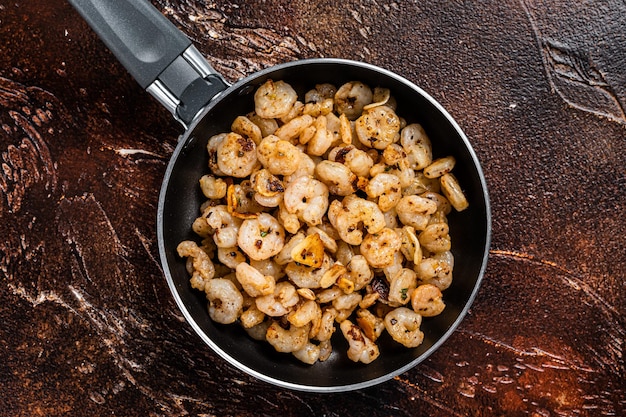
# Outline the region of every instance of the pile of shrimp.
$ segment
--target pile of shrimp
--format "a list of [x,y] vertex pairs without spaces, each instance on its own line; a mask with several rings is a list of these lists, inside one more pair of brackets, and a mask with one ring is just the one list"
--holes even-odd
[[321,83],[306,93],[302,102],[288,82],[268,80],[255,91],[253,112],[235,118],[229,132],[216,135],[208,139],[209,171],[198,183],[207,200],[200,208],[201,214],[192,225],[201,242],[185,241],[178,246],[178,254],[186,259],[192,287],[207,294],[209,317],[221,324],[239,323],[253,339],[268,341],[277,351],[289,353],[308,365],[328,359],[332,352],[331,337],[338,328],[348,342],[347,356],[354,362],[370,363],[380,355],[376,342],[386,330],[393,340],[411,349],[423,343],[422,318],[439,315],[445,308],[442,292],[451,285],[454,261],[447,218],[452,209],[462,211],[469,204],[452,170],[456,162],[452,155],[433,160],[432,143],[420,124],[407,122],[396,114],[396,102],[388,89],[372,88],[356,80],[338,87]]

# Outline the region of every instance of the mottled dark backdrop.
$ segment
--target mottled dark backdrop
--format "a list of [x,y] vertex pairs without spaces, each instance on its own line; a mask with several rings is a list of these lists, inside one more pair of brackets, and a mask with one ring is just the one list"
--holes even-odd
[[340,57],[366,61],[393,70],[423,87],[448,109],[468,135],[482,163],[490,189],[493,217],[493,240],[486,277],[472,310],[455,334],[421,366],[377,387],[345,394],[318,395],[287,391],[259,382],[232,368],[208,349],[184,322],[171,297],[158,262],[155,227],[157,196],[165,166],[182,128],[146,93],[141,90],[66,2],[61,0],[0,1],[0,379],[0,416],[120,415],[127,416],[250,416],[255,415],[308,416],[618,416],[626,414],[625,352],[626,297],[626,3],[617,0],[573,2],[536,0],[476,2],[349,0],[340,3],[319,1],[154,1],[155,5],[189,36],[217,70],[233,81],[272,64],[308,57]]

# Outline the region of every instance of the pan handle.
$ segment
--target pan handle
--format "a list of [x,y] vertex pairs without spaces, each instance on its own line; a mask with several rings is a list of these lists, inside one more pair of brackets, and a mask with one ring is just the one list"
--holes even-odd
[[197,114],[218,94],[227,88],[228,84],[210,65],[182,32],[151,4],[145,0],[69,0],[70,4],[75,8],[140,85],[154,96],[186,127],[190,124]]

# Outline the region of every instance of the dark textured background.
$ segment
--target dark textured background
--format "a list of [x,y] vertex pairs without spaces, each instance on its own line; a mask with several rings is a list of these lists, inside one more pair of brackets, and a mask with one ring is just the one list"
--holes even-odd
[[471,312],[452,337],[425,362],[409,372],[376,387],[346,394],[318,395],[287,391],[259,382],[232,368],[209,350],[183,321],[167,288],[158,260],[155,226],[157,196],[165,166],[182,128],[146,93],[142,91],[67,3],[61,0],[0,0],[0,381],[0,416],[118,415],[123,416],[324,416],[618,416],[626,414],[626,221],[626,3],[617,0],[576,2],[535,0],[476,2],[349,0],[338,3],[319,1],[154,1],[155,5],[189,36],[214,67],[232,81],[273,64],[306,57],[340,57],[366,61],[387,68],[417,83],[443,104],[464,129],[481,160],[490,190],[493,218],[493,237],[487,274]]

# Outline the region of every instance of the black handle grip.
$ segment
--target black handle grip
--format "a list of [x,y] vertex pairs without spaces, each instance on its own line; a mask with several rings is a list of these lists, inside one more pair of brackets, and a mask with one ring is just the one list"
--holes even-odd
[[70,4],[77,10],[104,42],[117,58],[144,89],[157,79],[159,74],[191,45],[191,41],[150,3],[144,1],[130,0],[69,0]]

